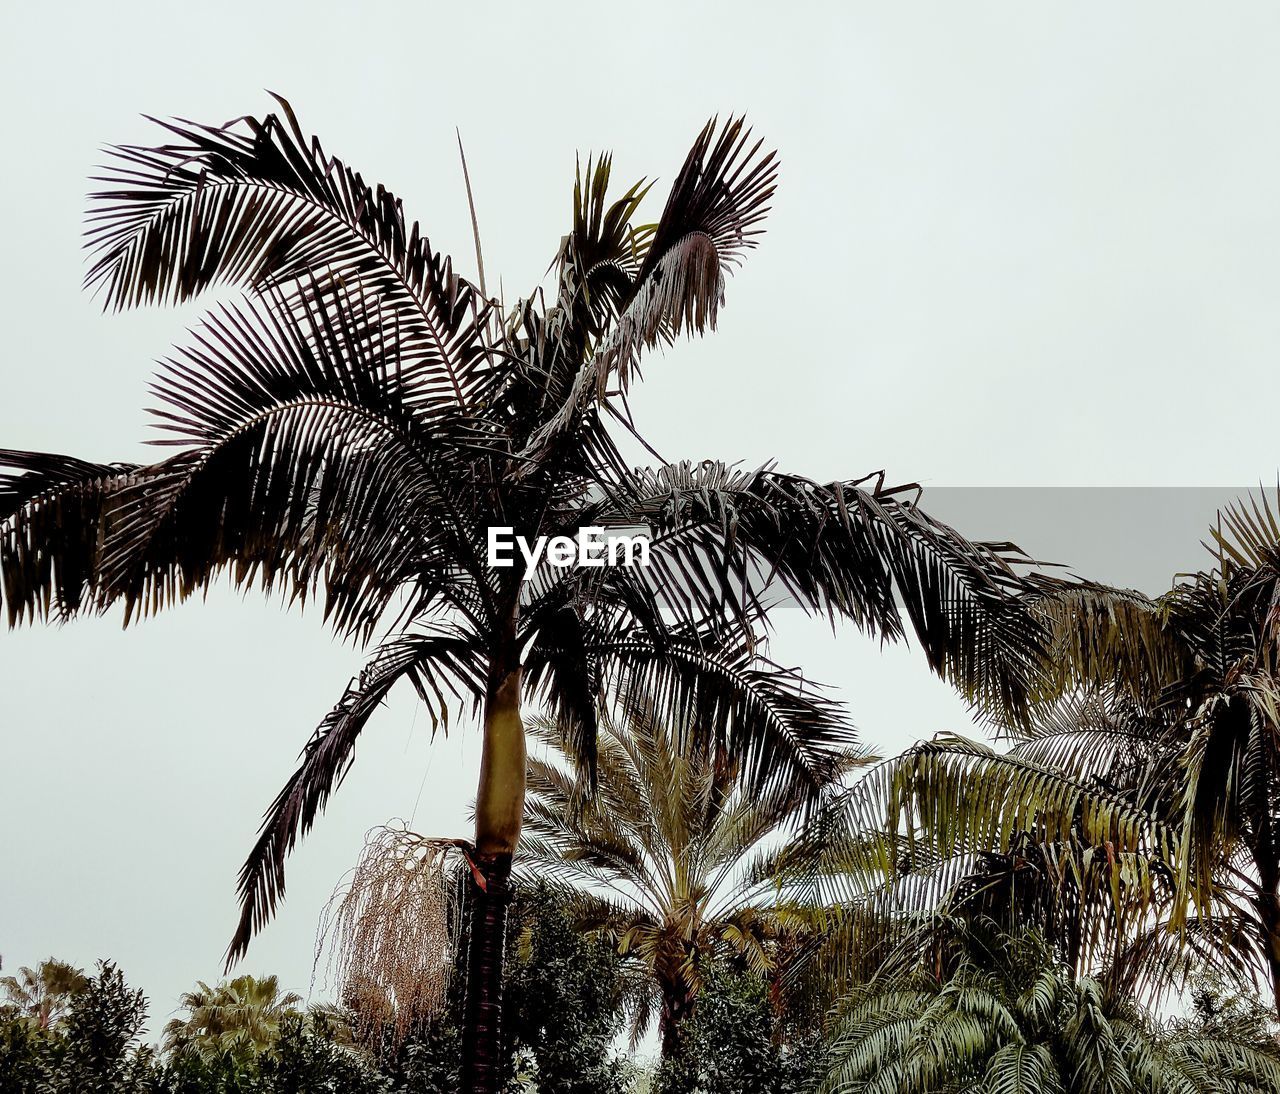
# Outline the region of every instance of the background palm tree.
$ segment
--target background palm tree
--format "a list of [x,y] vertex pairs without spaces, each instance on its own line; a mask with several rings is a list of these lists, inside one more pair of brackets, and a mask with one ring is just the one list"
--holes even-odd
[[[466,1078],[476,1092],[496,1088],[505,912],[525,799],[525,693],[541,701],[567,729],[576,758],[592,770],[598,707],[605,696],[653,695],[676,720],[692,716],[706,747],[731,752],[761,794],[797,778],[820,790],[830,748],[848,740],[848,725],[798,677],[761,660],[762,585],[893,641],[914,629],[932,666],[976,700],[1020,712],[1039,634],[1015,596],[1014,549],[971,543],[917,509],[915,492],[886,487],[882,477],[818,483],[770,469],[734,471],[712,462],[630,470],[613,434],[639,439],[625,397],[643,351],[716,325],[726,277],[754,244],[774,188],[775,162],[739,121],[706,125],[695,141],[654,224],[632,223],[648,186],[636,184],[609,200],[610,158],[589,161],[574,190],[571,228],[557,251],[554,283],[505,308],[452,271],[394,197],[322,150],[281,99],[282,112],[218,127],[169,121],[170,144],[119,148],[89,211],[90,283],[112,308],[186,300],[219,283],[244,287],[246,297],[220,307],[164,366],[154,387],[159,425],[177,454],[149,465],[100,464],[46,453],[0,452],[0,586],[10,624],[123,604],[127,622],[205,589],[218,576],[322,604],[336,631],[360,641],[387,636],[313,737],[269,812],[241,875],[242,918],[228,955],[238,959],[284,893],[284,861],[341,780],[366,723],[393,685],[408,679],[440,727],[454,705],[473,707],[484,726],[474,845]],[[487,533],[500,525],[531,541],[592,526],[648,530],[653,564],[640,568],[504,569],[487,565]]]
[[1097,585],[1040,580],[1034,606],[1050,630],[1048,703],[1024,727],[1003,726],[1012,746],[1004,751],[958,737],[942,737],[909,750],[877,771],[850,800],[850,848],[865,843],[865,833],[887,825],[899,873],[910,863],[945,864],[941,886],[916,888],[916,911],[951,890],[953,911],[964,904],[994,915],[993,898],[1019,903],[1024,916],[1034,899],[1037,924],[1065,948],[1077,970],[1100,972],[1114,990],[1154,994],[1180,982],[1196,963],[1211,962],[1238,976],[1260,973],[1280,1005],[1280,648],[1280,527],[1266,498],[1226,510],[1213,531],[1217,566],[1185,578],[1159,599]]
[[164,1049],[171,1053],[193,1052],[206,1057],[256,1055],[271,1048],[279,1038],[282,1020],[300,1015],[301,996],[291,992],[281,992],[277,976],[261,978],[244,975],[211,987],[203,981],[181,997],[180,1008],[186,1012],[185,1016],[172,1018],[164,1028]]
[[0,990],[3,994],[4,1006],[11,1008],[20,1016],[34,1021],[40,1029],[47,1029],[57,1024],[66,1014],[74,997],[88,986],[89,980],[82,970],[51,957],[38,965],[35,969],[25,966],[20,967],[17,974],[0,978]]
[[873,979],[848,999],[835,1025],[832,1069],[821,1090],[826,1094],[889,1092],[896,1094],[1003,1094],[1007,1091],[1034,1091],[1038,1094],[1126,1094],[1137,1089],[1157,1094],[1192,1091],[1243,1094],[1273,1090],[1280,1081],[1280,1057],[1273,1042],[1238,1036],[1228,1029],[1205,1030],[1186,1024],[1163,1029],[1131,1004],[1111,999],[1097,981],[1072,976],[1034,932],[1010,936],[969,927],[954,935],[943,970],[920,966]]
[[[651,703],[631,707],[620,722],[606,717],[599,726],[596,788],[573,772],[571,740],[554,721],[539,718],[530,725],[531,734],[551,750],[547,759],[531,757],[522,868],[534,877],[551,877],[574,890],[580,923],[589,932],[602,934],[639,965],[643,977],[633,1002],[632,1042],[636,1044],[657,1012],[664,1059],[678,1053],[682,1021],[691,1014],[713,961],[727,957],[780,986],[779,966],[808,932],[810,916],[779,894],[780,866],[813,836],[801,829],[813,806],[808,786],[794,779],[763,795],[755,794],[743,768],[729,757],[696,749],[697,734],[689,724],[670,724]],[[869,760],[865,751],[845,750],[829,766],[824,798],[839,794],[842,775]]]

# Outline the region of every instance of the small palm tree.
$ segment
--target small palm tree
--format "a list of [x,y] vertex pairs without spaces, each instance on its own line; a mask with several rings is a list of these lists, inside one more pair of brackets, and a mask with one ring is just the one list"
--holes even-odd
[[301,996],[291,992],[281,992],[277,976],[261,978],[245,975],[211,986],[202,981],[181,997],[180,1005],[186,1016],[171,1019],[164,1029],[164,1047],[171,1053],[193,1052],[206,1057],[256,1055],[271,1048],[279,1038],[282,1021],[287,1017],[300,1015]]
[[[522,868],[537,877],[553,877],[573,890],[582,927],[607,937],[642,969],[642,983],[633,1000],[632,1044],[638,1041],[657,1012],[663,1058],[678,1054],[683,1020],[691,1014],[713,960],[727,956],[760,976],[773,976],[807,925],[808,915],[779,896],[780,867],[812,838],[803,825],[812,805],[806,786],[794,780],[765,795],[756,794],[740,763],[697,749],[697,735],[688,724],[667,723],[651,703],[629,709],[620,721],[605,717],[599,725],[596,790],[572,772],[572,740],[552,720],[532,722],[531,734],[550,749],[548,759],[531,758]],[[830,758],[824,796],[831,799],[842,790],[841,776],[869,759],[864,752],[848,750]]]
[[[762,579],[817,614],[844,618],[891,641],[914,629],[931,664],[972,698],[1020,711],[1039,633],[1016,598],[1015,550],[971,543],[918,510],[915,491],[886,487],[883,476],[819,483],[771,469],[736,471],[712,461],[630,469],[614,434],[638,437],[626,399],[643,352],[716,326],[727,277],[755,244],[774,189],[776,162],[739,120],[707,125],[694,141],[655,223],[636,221],[647,184],[609,198],[610,158],[589,161],[574,187],[571,225],[556,254],[554,283],[506,307],[454,272],[390,193],[324,152],[282,100],[282,112],[218,127],[166,122],[170,144],[120,148],[90,211],[91,284],[112,309],[187,300],[218,284],[244,287],[245,298],[221,306],[163,368],[155,387],[158,422],[177,454],[149,465],[103,464],[27,451],[0,453],[0,592],[11,624],[122,605],[130,621],[204,590],[221,575],[301,601],[322,599],[325,618],[342,635],[383,641],[316,732],[270,810],[239,880],[243,912],[228,955],[238,960],[285,893],[285,860],[339,785],[366,724],[395,684],[411,683],[439,726],[457,705],[473,708],[484,730],[475,821],[465,1077],[472,1091],[492,1091],[499,1081],[502,956],[511,863],[519,843],[525,793],[524,703],[541,700],[567,730],[575,756],[591,769],[600,702],[647,692],[735,758],[760,794],[799,779],[821,790],[828,750],[851,731],[798,677],[761,661]],[[508,528],[528,544],[590,528],[645,530],[652,546],[649,567],[495,567],[487,555],[491,529]]]
[[824,1094],[1003,1094],[1007,1091],[1033,1091],[1040,1094],[1126,1094],[1139,1090],[1157,1094],[1249,1094],[1275,1090],[1280,1082],[1280,1057],[1273,1043],[1219,1029],[1207,1031],[1185,1023],[1163,1028],[1129,1002],[1113,999],[1096,980],[1073,977],[1036,934],[995,935],[968,927],[955,934],[944,968],[918,967],[875,978],[848,998],[834,1024],[831,1070],[821,1089]]
[[89,980],[82,970],[52,957],[40,963],[35,969],[24,966],[19,968],[17,975],[0,978],[0,992],[3,992],[4,1005],[12,1008],[21,1017],[31,1020],[41,1029],[47,1029],[58,1024],[66,1015],[73,999],[88,986]]

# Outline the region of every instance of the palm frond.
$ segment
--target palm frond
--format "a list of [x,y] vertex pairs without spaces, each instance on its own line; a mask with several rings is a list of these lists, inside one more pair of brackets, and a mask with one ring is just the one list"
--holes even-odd
[[[1237,570],[1275,569],[1280,563],[1280,522],[1270,496],[1261,489],[1221,509],[1215,526],[1210,529],[1211,548],[1218,557],[1220,571],[1229,578]],[[1275,496],[1280,504],[1280,484],[1276,484]]]
[[[776,156],[771,152],[762,154],[762,141],[753,141],[743,119],[730,119],[722,126],[712,119],[699,134],[673,184],[663,213],[654,228],[638,271],[618,296],[616,317],[583,362],[572,361],[575,371],[562,402],[531,438],[523,454],[532,461],[543,457],[555,440],[576,426],[583,411],[592,403],[603,400],[610,377],[615,377],[625,392],[643,349],[673,340],[683,332],[698,333],[715,328],[727,273],[756,242],[776,181]],[[630,216],[632,190],[620,205]]]
[[572,603],[538,605],[533,619],[525,621],[536,633],[537,639],[526,654],[525,685],[530,695],[541,699],[561,734],[560,744],[586,774],[593,788],[596,781],[598,723],[597,711],[604,697],[599,660],[587,646],[592,636],[589,620],[584,619],[580,609]]
[[61,455],[0,449],[0,594],[10,626],[52,616],[60,620],[98,605],[96,597],[103,542],[120,495],[135,483],[145,488],[164,472],[134,464],[101,464]]
[[1034,932],[1003,935],[971,930],[954,937],[946,974],[925,966],[900,970],[854,989],[834,1019],[831,1068],[821,1088],[823,1094],[959,1094],[963,1092],[1078,1092],[1084,1094],[1125,1094],[1137,1090],[1178,1094],[1218,1091],[1246,1094],[1273,1088],[1280,1061],[1273,1044],[1186,1021],[1163,1026],[1127,1001],[1110,998],[1100,983],[1089,978],[1074,978],[1054,961],[1052,950]]
[[1168,607],[1133,590],[1119,589],[1090,582],[1068,582],[1040,576],[1036,577],[1035,614],[1044,620],[1050,636],[1046,662],[1051,675],[1050,693],[1057,694],[1078,688],[1122,691],[1150,704],[1159,699],[1166,686],[1189,675],[1193,668],[1193,652],[1176,628],[1170,625]]
[[420,571],[440,533],[430,529],[430,514],[445,507],[445,480],[459,472],[458,436],[470,427],[454,414],[426,415],[413,405],[398,352],[379,337],[386,326],[361,310],[367,302],[336,286],[315,287],[315,298],[300,314],[248,301],[211,315],[187,349],[168,363],[155,384],[161,428],[185,451],[155,473],[119,492],[103,551],[101,580],[107,599],[124,598],[128,615],[147,614],[206,585],[215,574],[230,567],[238,584],[256,581],[269,590],[281,579],[292,597],[304,599],[324,580],[327,615],[342,632],[369,631],[409,571]]
[[912,630],[933,667],[982,709],[1022,722],[1041,691],[1045,642],[1042,625],[1028,611],[1017,567],[1030,561],[1011,544],[975,543],[930,517],[906,496],[910,489],[859,480],[820,483],[764,468],[747,473],[708,460],[698,466],[687,462],[636,473],[626,509],[602,505],[595,515],[603,526],[647,524],[652,532],[650,564],[640,577],[663,608],[678,618],[746,619],[783,594],[809,611],[848,619],[871,634],[895,641]]
[[1087,846],[1110,847],[1114,853],[1139,852],[1166,858],[1171,855],[1171,837],[1159,818],[1127,801],[1121,795],[1013,754],[1001,754],[982,744],[952,735],[941,735],[910,750],[880,770],[864,791],[888,805],[888,817],[900,817],[909,832],[927,833],[928,844],[935,849],[1006,851],[1014,838],[1026,834],[1039,843],[1066,842],[1077,834]]
[[649,703],[672,725],[687,727],[698,747],[711,749],[741,765],[744,781],[757,793],[785,793],[799,782],[817,793],[830,783],[840,750],[855,743],[854,732],[840,704],[796,670],[784,668],[754,653],[747,644],[709,635],[667,639],[638,634],[608,639],[595,648],[612,691],[626,706]]
[[1224,905],[1205,916],[1191,916],[1175,928],[1165,917],[1150,923],[1124,944],[1101,978],[1118,998],[1154,999],[1172,989],[1183,990],[1192,974],[1211,968],[1227,982],[1252,991],[1257,989],[1263,962],[1258,952],[1256,927],[1236,911]]
[[[801,882],[821,904],[842,903],[862,913],[888,917],[899,960],[935,943],[939,914],[949,920],[994,922],[1006,926],[1033,925],[1061,948],[1063,959],[1082,972],[1098,972],[1158,911],[1168,915],[1174,907],[1177,844],[1174,832],[1156,816],[1104,784],[946,734],[882,764],[853,786],[842,803],[844,832],[827,835],[821,855],[796,860]],[[1212,885],[1205,899],[1217,899]]]
[[308,831],[349,769],[358,737],[395,684],[408,678],[428,711],[436,728],[447,727],[450,706],[479,701],[485,695],[486,675],[479,650],[470,636],[453,628],[441,627],[430,633],[402,635],[384,644],[320,725],[301,754],[301,761],[266,813],[259,838],[241,870],[238,888],[242,917],[228,949],[227,967],[244,956],[251,938],[268,922],[285,892],[285,858]]
[[101,181],[107,188],[90,195],[87,242],[94,259],[85,284],[102,291],[108,308],[183,301],[218,283],[242,285],[255,292],[274,289],[307,295],[314,280],[360,286],[393,315],[399,349],[433,398],[468,407],[484,396],[491,366],[482,338],[487,306],[433,249],[416,224],[407,225],[400,200],[382,186],[374,187],[302,132],[287,101],[278,98],[283,116],[244,117],[218,128],[185,121],[158,122],[175,140],[156,147],[118,146]]
[[573,201],[573,226],[563,241],[557,261],[559,269],[558,309],[566,315],[566,337],[582,343],[571,348],[570,359],[607,330],[630,294],[652,238],[653,228],[633,226],[632,219],[651,186],[643,181],[633,184],[620,198],[608,203],[608,190],[612,172],[612,157],[604,154],[576,173]]

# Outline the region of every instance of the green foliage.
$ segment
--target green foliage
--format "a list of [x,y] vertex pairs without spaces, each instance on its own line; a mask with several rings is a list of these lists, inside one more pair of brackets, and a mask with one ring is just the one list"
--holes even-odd
[[51,957],[34,968],[20,967],[17,975],[0,978],[0,990],[3,994],[4,1003],[0,1007],[0,1012],[7,1011],[29,1018],[43,1028],[57,1025],[65,1016],[74,996],[87,986],[89,980],[80,969]]
[[185,1017],[176,1017],[166,1024],[164,1039],[166,1049],[172,1054],[191,1053],[214,1057],[229,1054],[241,1058],[254,1056],[277,1043],[284,1019],[298,1016],[297,1005],[303,1001],[298,994],[281,992],[276,976],[260,978],[244,975],[212,987],[201,980],[193,991],[184,993],[181,1002]]
[[683,1020],[677,1053],[662,1063],[654,1084],[654,1094],[803,1094],[816,1090],[825,1065],[825,1050],[816,1034],[790,1037],[773,1008],[766,985],[755,976],[717,966],[710,973],[693,1012]]
[[53,1034],[41,1029],[28,1019],[11,1014],[0,1016],[0,1094],[32,1094],[50,1087]]
[[[227,984],[211,990],[202,985],[186,999],[216,995],[230,1003],[251,999],[270,1003],[271,1027],[253,1026],[261,1041],[252,1043],[245,1037],[212,1036],[201,1042],[178,1038],[163,1058],[138,1043],[148,1013],[144,993],[129,988],[118,968],[104,961],[93,978],[80,978],[63,1020],[42,1027],[38,1013],[28,1014],[12,1004],[0,1018],[0,1094],[392,1094],[393,1089],[420,1094],[416,1086],[396,1087],[364,1056],[338,1043],[344,1031],[326,1014],[301,1015],[291,1007],[300,998],[280,993],[273,977],[240,984],[236,993]],[[223,1015],[234,1026],[245,1013],[229,1006]],[[261,1019],[263,1007],[252,1013]]]
[[1178,1026],[1197,1036],[1232,1039],[1280,1054],[1280,1017],[1274,1009],[1267,1006],[1255,995],[1242,992],[1216,968],[1211,967],[1194,976],[1189,994],[1191,1009],[1191,1016]]
[[[560,891],[541,885],[519,893],[511,912],[508,1046],[513,1068],[505,1094],[871,1094],[1032,1091],[1042,1094],[1271,1094],[1280,1087],[1280,1050],[1275,1013],[1209,970],[1193,983],[1190,1017],[1161,1025],[1127,999],[1109,996],[1095,980],[1074,977],[1055,950],[1032,931],[1012,935],[957,921],[929,957],[910,969],[891,968],[850,996],[834,1023],[831,1043],[779,1010],[768,983],[741,967],[712,963],[695,1008],[683,1021],[678,1053],[647,1078],[613,1054],[613,1040],[622,1024],[624,969],[612,949],[578,932]],[[74,996],[64,1020],[49,1028],[12,1007],[0,1018],[0,1094],[458,1094],[462,987],[455,982],[445,1014],[379,1063],[366,1051],[343,1043],[351,1026],[339,1007],[283,1012],[269,1042],[255,1053],[234,1042],[215,1043],[208,1051],[175,1050],[160,1056],[137,1042],[146,1017],[146,1000],[106,961]]]
[[92,1090],[97,1094],[123,1094],[141,1089],[151,1068],[152,1053],[139,1047],[139,1037],[147,1015],[146,999],[142,991],[129,989],[121,972],[112,962],[99,962],[97,972],[73,997],[66,1017],[55,1033],[39,1042],[47,1071],[46,1086],[35,1090],[71,1094]]
[[259,1080],[259,1067],[256,1057],[225,1051],[214,1053],[181,1052],[169,1057],[165,1063],[157,1068],[149,1094],[265,1094]]
[[[613,1042],[623,1023],[623,975],[620,960],[608,945],[579,934],[561,893],[545,885],[517,888],[509,916],[506,955],[507,980],[504,1034],[512,1089],[521,1090],[520,1080],[535,1083],[538,1094],[626,1094],[630,1089],[630,1067],[614,1057]],[[442,1015],[416,1031],[400,1046],[384,1043],[384,1068],[395,1090],[413,1094],[455,1094],[460,1087],[461,1030],[465,997],[463,960],[468,940],[462,927],[457,948],[458,963]]]
[[[864,788],[859,819],[913,835],[906,858],[962,860],[977,853],[1039,860],[1023,876],[1039,874],[1048,890],[1077,890],[1075,901],[1054,901],[1038,925],[1080,940],[1071,961],[1078,971],[1105,977],[1110,989],[1153,997],[1180,986],[1190,968],[1212,961],[1242,984],[1261,974],[1270,979],[1274,1001],[1280,1005],[1280,612],[1280,518],[1271,498],[1261,492],[1222,511],[1211,533],[1213,567],[1183,576],[1160,598],[1080,581],[1040,579],[1032,607],[1050,634],[1043,699],[1027,724],[1010,727],[1013,746],[999,751],[959,738],[938,738],[907,751]],[[937,903],[934,892],[920,884],[921,903]]]
[[[551,877],[572,893],[575,921],[623,953],[636,976],[631,1011],[633,1044],[657,1016],[665,1056],[675,1053],[681,1019],[694,1004],[702,987],[703,969],[722,959],[736,961],[776,986],[809,935],[808,912],[779,891],[782,866],[813,855],[822,841],[813,816],[810,780],[785,781],[778,794],[756,795],[742,766],[700,747],[692,723],[665,720],[648,704],[602,719],[597,732],[596,785],[592,789],[584,772],[574,770],[572,746],[564,727],[546,718],[532,723],[529,733],[548,747],[548,759],[531,758],[528,765],[529,798],[521,841],[520,870],[524,877]],[[842,791],[841,777],[869,760],[859,749],[828,753],[821,776],[822,802],[835,805]]]
[[519,896],[509,940],[507,1010],[508,1035],[514,1045],[527,1051],[534,1062],[538,1094],[624,1094],[626,1084],[623,1066],[613,1057],[612,1043],[621,1026],[622,983],[619,958],[607,944],[586,939],[578,933],[564,902],[545,885]]
[[383,1063],[383,1070],[390,1080],[394,1091],[415,1094],[455,1094],[460,1088],[459,1067],[462,1051],[462,1042],[460,1025],[461,1007],[458,1003],[444,1017],[418,1032]]
[[1280,1089],[1280,1058],[1266,1045],[1224,1029],[1212,1031],[1190,1023],[1161,1026],[1128,999],[1110,997],[1096,979],[1074,977],[1036,933],[1010,936],[973,929],[955,934],[948,949],[916,968],[879,977],[852,994],[836,1024],[830,1071],[822,1088],[823,1094],[862,1094],[880,1090],[904,1094],[1002,1094],[1006,1091],[1036,1091],[1045,1094],[1262,1094]]
[[386,1079],[365,1059],[354,1051],[340,1046],[309,1028],[301,1016],[291,1015],[283,1019],[278,1039],[273,1050],[263,1056],[260,1069],[263,1089],[275,1094],[387,1094],[391,1089]]
[[173,1054],[154,1079],[148,1094],[392,1094],[392,1083],[364,1055],[336,1043],[299,1014],[284,1015],[275,1039],[270,1046],[254,1056],[232,1047],[204,1053],[181,1051]]

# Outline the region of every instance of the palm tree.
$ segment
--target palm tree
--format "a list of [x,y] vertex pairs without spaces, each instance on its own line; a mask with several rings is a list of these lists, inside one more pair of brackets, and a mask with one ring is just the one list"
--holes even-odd
[[1225,1029],[1206,1030],[1186,1022],[1163,1028],[1131,1003],[1109,997],[1098,981],[1072,976],[1038,935],[1024,932],[1014,936],[967,929],[956,935],[943,971],[921,966],[876,978],[848,998],[833,1028],[832,1068],[822,1087],[823,1094],[960,1094],[1002,1094],[1007,1091],[1035,1091],[1039,1094],[1128,1094],[1136,1089],[1156,1094],[1245,1094],[1275,1090],[1280,1082],[1280,1056],[1272,1043]]
[[899,962],[933,946],[939,920],[994,922],[1008,932],[1032,926],[1050,942],[1073,973],[1097,978],[1113,992],[1160,996],[1195,957],[1247,964],[1239,939],[1206,932],[1223,924],[1209,917],[1177,935],[1168,931],[1177,903],[1170,862],[1170,836],[1158,818],[1111,787],[1029,758],[1030,744],[1081,710],[1064,706],[1055,719],[1038,721],[1026,740],[1005,751],[948,733],[919,744],[873,770],[855,786],[844,803],[843,836],[831,838],[813,874],[822,900],[837,907],[837,938],[829,968],[845,986],[867,973],[865,954],[874,947],[882,959]]
[[[154,387],[160,429],[177,454],[148,465],[103,464],[32,452],[0,452],[0,587],[10,624],[122,606],[129,622],[207,588],[216,577],[321,602],[329,625],[355,640],[384,639],[304,749],[300,764],[271,806],[239,880],[243,914],[227,957],[236,961],[284,895],[285,860],[340,782],[367,721],[393,686],[408,679],[439,726],[454,706],[472,706],[484,728],[473,847],[466,1072],[472,1091],[497,1085],[502,937],[526,790],[522,703],[537,698],[567,728],[575,755],[590,772],[601,697],[654,694],[676,719],[693,713],[708,745],[732,753],[761,794],[796,779],[824,786],[828,749],[848,740],[848,725],[800,679],[760,660],[764,594],[784,591],[810,611],[847,619],[891,641],[913,628],[931,665],[973,698],[1020,710],[1037,630],[1017,600],[1016,550],[969,542],[919,511],[916,494],[873,478],[818,483],[769,468],[741,472],[711,461],[631,471],[617,449],[615,431],[635,435],[626,395],[644,350],[716,326],[726,278],[755,243],[774,188],[775,162],[739,120],[707,125],[694,141],[655,224],[632,223],[648,187],[638,183],[609,201],[610,157],[589,161],[574,189],[571,226],[556,255],[554,284],[504,308],[452,270],[389,192],[325,153],[281,99],[282,112],[214,128],[174,120],[165,146],[119,148],[89,211],[90,283],[112,309],[187,300],[218,284],[244,287],[245,298],[220,306],[163,367]],[[492,567],[487,537],[498,526],[529,542],[595,527],[648,531],[650,566]]]
[[[605,937],[639,965],[643,979],[633,1001],[632,1044],[638,1043],[657,1012],[663,1059],[678,1055],[683,1021],[693,1011],[707,973],[717,959],[728,958],[780,984],[779,964],[798,951],[811,917],[780,893],[781,869],[813,838],[802,822],[813,818],[808,785],[795,778],[765,795],[756,794],[739,763],[695,748],[697,737],[689,723],[670,725],[651,702],[630,708],[620,720],[605,716],[598,727],[597,784],[594,790],[574,773],[572,740],[552,719],[532,721],[529,732],[549,750],[547,759],[530,757],[528,773],[529,796],[522,847],[523,869],[533,876],[553,879],[572,890],[576,914],[583,929]],[[823,797],[832,800],[842,791],[842,775],[869,761],[865,753],[851,749],[831,758]]]
[[6,1007],[11,1007],[21,1017],[30,1019],[42,1030],[55,1026],[65,1017],[75,996],[84,990],[90,982],[82,970],[52,957],[40,963],[35,969],[24,966],[19,968],[17,975],[0,978],[0,986]]
[[939,738],[908,751],[869,780],[851,811],[855,831],[886,823],[912,846],[970,869],[976,856],[994,856],[1019,874],[1023,897],[1034,884],[1071,897],[1067,924],[1062,900],[1046,902],[1043,911],[1074,937],[1074,960],[1103,966],[1118,990],[1158,990],[1183,978],[1195,962],[1216,962],[1239,977],[1255,969],[1269,982],[1275,1004],[1280,1007],[1280,608],[1280,526],[1266,498],[1226,509],[1213,533],[1216,566],[1185,578],[1159,599],[1088,583],[1041,582],[1035,606],[1050,628],[1054,702],[1023,728],[1011,727],[1012,748],[1003,752],[960,738]]
[[271,1048],[279,1038],[282,1022],[286,1017],[298,1016],[302,997],[292,992],[282,993],[276,975],[260,978],[244,975],[211,987],[201,980],[194,990],[183,994],[179,1005],[186,1012],[185,1017],[175,1017],[165,1025],[163,1046],[171,1053],[193,1052],[209,1058],[226,1054],[255,1056]]

